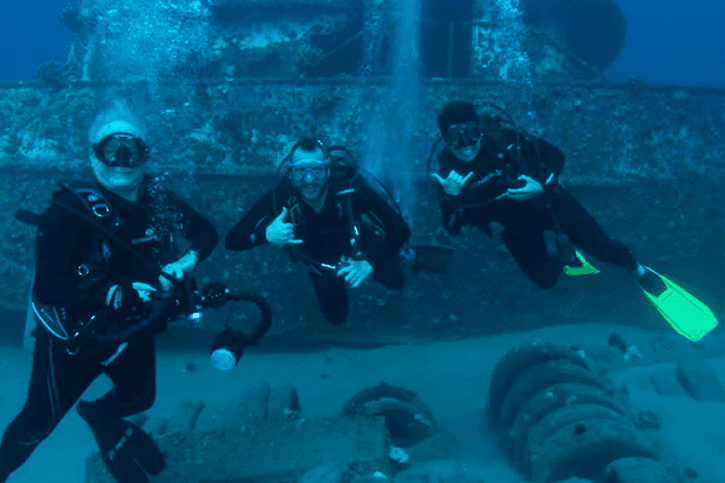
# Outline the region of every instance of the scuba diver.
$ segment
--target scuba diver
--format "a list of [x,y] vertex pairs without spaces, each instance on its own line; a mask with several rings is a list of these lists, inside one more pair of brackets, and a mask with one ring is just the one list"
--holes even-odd
[[[113,388],[98,400],[78,402],[77,411],[90,427],[109,470],[118,481],[139,483],[160,472],[165,464],[163,456],[150,436],[125,418],[150,408],[156,398],[156,374],[154,336],[165,329],[167,318],[154,316],[146,328],[126,338],[111,339],[112,344],[93,343],[95,336],[127,331],[149,314],[169,309],[167,293],[212,252],[218,242],[218,234],[213,224],[146,173],[144,167],[150,155],[139,124],[124,105],[119,103],[98,117],[90,131],[92,180],[64,183],[53,195],[51,206],[39,216],[20,209],[16,216],[37,226],[34,281],[32,286],[31,305],[37,322],[32,370],[26,402],[21,411],[9,425],[0,443],[0,482],[6,481],[9,475],[24,463],[35,449],[54,429],[91,383],[103,373],[113,381]],[[182,253],[180,244],[182,238],[189,245]],[[153,306],[154,298],[163,302]]]
[[225,245],[228,250],[242,251],[267,243],[285,247],[294,261],[304,264],[308,268],[324,319],[335,325],[343,324],[348,315],[349,307],[346,287],[356,288],[370,276],[388,289],[397,290],[403,287],[404,279],[399,252],[410,236],[411,232],[403,217],[377,192],[365,180],[359,168],[350,161],[351,155],[346,149],[338,146],[326,147],[318,139],[306,138],[295,143],[288,154],[281,162],[278,170],[281,180],[277,186],[263,195],[227,235]]
[[437,156],[438,172],[430,174],[430,165],[440,139],[433,148],[428,164],[429,173],[439,196],[443,226],[450,235],[456,236],[463,226],[474,226],[491,236],[499,236],[525,275],[539,287],[547,289],[553,286],[562,270],[569,275],[597,274],[597,269],[587,262],[577,247],[598,259],[621,267],[631,273],[647,297],[678,333],[692,340],[699,340],[718,324],[708,308],[668,279],[638,262],[626,246],[610,237],[573,195],[563,188],[558,179],[564,165],[564,155],[560,149],[519,129],[503,109],[491,104],[497,115],[488,113],[479,115],[472,103],[465,101],[453,101],[444,106],[437,119],[444,147]]

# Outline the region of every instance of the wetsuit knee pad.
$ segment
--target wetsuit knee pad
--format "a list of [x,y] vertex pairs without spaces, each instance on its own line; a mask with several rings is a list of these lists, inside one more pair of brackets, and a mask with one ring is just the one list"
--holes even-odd
[[333,325],[342,325],[346,321],[348,314],[349,309],[347,303],[341,304],[340,305],[334,304],[326,304],[321,302],[321,309],[323,316],[325,320]]
[[151,395],[153,396],[140,398],[130,403],[126,403],[120,402],[119,407],[120,413],[125,417],[145,411],[151,408],[155,401],[155,396]]
[[337,319],[339,318],[333,318],[325,317],[326,321],[333,325],[338,326],[344,324],[346,320],[346,316],[345,318]]
[[520,266],[526,277],[540,288],[543,289],[551,289],[556,283],[563,267],[557,258],[553,259],[549,259],[546,263],[543,263],[536,267],[526,266]]
[[135,397],[126,399],[126,398],[119,395],[118,405],[121,417],[125,417],[145,411],[151,408],[155,401],[156,392],[155,389],[155,381],[149,381],[146,388],[142,392],[138,393]]
[[[0,475],[5,478],[22,465],[30,456],[38,445],[46,439],[52,432],[57,425],[51,420],[42,421],[38,418],[27,419],[22,417],[22,413],[12,421],[4,433],[0,447]],[[0,476],[0,482],[4,480]]]
[[529,277],[539,288],[547,290],[552,288],[556,283],[561,269],[555,273],[551,273],[547,272],[538,277],[534,278]]
[[56,426],[57,425],[51,422],[47,422],[46,424],[31,423],[17,433],[15,433],[15,443],[28,448],[34,448],[47,438],[52,433]]

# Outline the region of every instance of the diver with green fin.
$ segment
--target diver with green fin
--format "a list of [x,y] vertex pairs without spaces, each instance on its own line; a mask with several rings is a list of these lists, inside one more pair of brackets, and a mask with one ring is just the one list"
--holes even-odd
[[[32,369],[26,402],[4,433],[0,447],[0,483],[25,462],[39,444],[48,436],[78,400],[77,411],[90,427],[109,471],[121,483],[142,483],[165,468],[165,459],[149,434],[125,418],[151,408],[157,394],[154,336],[164,330],[173,306],[172,289],[190,279],[188,273],[211,253],[219,239],[214,225],[174,193],[160,186],[157,180],[144,172],[149,153],[138,121],[123,102],[99,115],[90,131],[92,179],[62,183],[49,208],[39,216],[20,209],[16,218],[37,226],[34,280],[30,302],[37,326],[32,332],[35,339]],[[111,379],[114,388],[95,401],[78,401],[91,382],[104,373]]]
[[[619,266],[630,272],[647,297],[672,327],[681,335],[693,341],[699,340],[718,325],[716,319],[708,308],[670,280],[638,262],[627,247],[609,236],[573,195],[563,188],[558,179],[564,165],[564,155],[560,149],[519,129],[505,111],[489,103],[495,114],[479,114],[472,103],[465,101],[453,101],[444,106],[437,119],[441,137],[433,148],[428,164],[429,175],[438,193],[444,227],[449,234],[456,236],[463,226],[475,226],[491,236],[498,235],[526,276],[544,290],[552,287],[562,271],[569,275],[582,275],[598,273],[576,247],[602,261]],[[438,171],[431,174],[430,164],[442,139],[444,148],[437,155]]]

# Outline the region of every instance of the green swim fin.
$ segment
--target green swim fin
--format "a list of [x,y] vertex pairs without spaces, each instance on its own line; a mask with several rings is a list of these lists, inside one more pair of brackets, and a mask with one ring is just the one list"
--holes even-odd
[[97,402],[79,401],[77,409],[78,413],[88,424],[97,442],[102,457],[109,471],[119,483],[145,483],[149,481],[148,475],[157,475],[165,466],[165,458],[151,437],[138,426],[124,419],[110,417],[99,411]]
[[662,316],[677,333],[690,340],[696,342],[700,340],[718,325],[717,319],[708,307],[686,291],[670,280],[648,267],[643,267],[660,279],[663,285],[655,285],[654,289],[646,280],[647,275],[635,278],[646,297],[651,301]]
[[400,254],[410,265],[414,272],[421,270],[437,273],[444,273],[450,264],[455,250],[451,247],[432,244],[418,244],[416,245],[411,245],[401,250]]
[[595,274],[600,273],[600,271],[590,264],[577,249],[574,254],[576,258],[576,260],[570,264],[564,265],[563,270],[566,275],[573,276],[577,276]]
[[559,229],[557,232],[550,230],[545,230],[543,233],[544,242],[546,247],[547,253],[550,257],[557,257],[562,264],[564,273],[569,276],[580,276],[600,273],[598,269],[591,265],[577,249],[570,240],[568,236]]

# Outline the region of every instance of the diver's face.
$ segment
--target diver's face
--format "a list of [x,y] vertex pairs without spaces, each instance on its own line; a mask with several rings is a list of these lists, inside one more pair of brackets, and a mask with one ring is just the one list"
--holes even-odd
[[144,173],[144,167],[140,166],[132,168],[122,167],[110,167],[97,159],[95,155],[91,155],[91,164],[94,175],[100,184],[108,190],[119,194],[128,192],[138,188],[140,186]]
[[317,150],[313,152],[305,152],[298,149],[293,154],[290,161],[290,169],[289,173],[291,181],[294,186],[300,193],[303,199],[309,202],[313,202],[322,199],[326,195],[329,178],[329,163],[326,159],[322,150]]
[[444,140],[448,148],[456,158],[464,162],[470,162],[474,160],[479,153],[481,148],[481,142],[483,135],[481,129],[478,125],[471,123],[457,124],[451,125],[444,136]]

